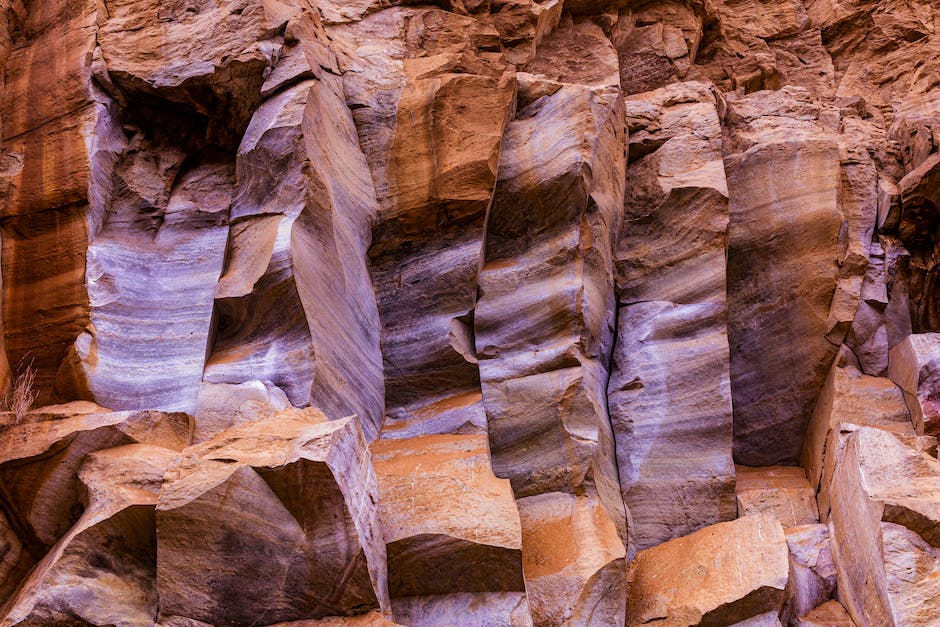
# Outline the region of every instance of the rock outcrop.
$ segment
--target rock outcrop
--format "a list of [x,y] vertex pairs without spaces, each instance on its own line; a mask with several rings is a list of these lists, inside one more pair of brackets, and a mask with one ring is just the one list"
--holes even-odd
[[940,304],[940,11],[934,2],[879,0],[0,0],[0,627],[86,625],[185,627],[695,625],[928,627],[940,608]]

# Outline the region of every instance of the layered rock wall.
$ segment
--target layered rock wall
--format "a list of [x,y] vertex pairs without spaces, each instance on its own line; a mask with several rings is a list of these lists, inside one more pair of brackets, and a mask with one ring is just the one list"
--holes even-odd
[[0,387],[6,392],[0,414],[0,625],[685,625],[932,625],[940,607],[936,438],[940,433],[940,322],[937,226],[940,222],[940,11],[931,3],[887,0],[646,0],[443,0],[432,2],[361,0],[0,0]]

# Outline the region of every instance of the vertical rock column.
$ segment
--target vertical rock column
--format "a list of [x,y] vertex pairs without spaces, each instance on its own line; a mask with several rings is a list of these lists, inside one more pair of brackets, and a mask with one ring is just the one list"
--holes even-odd
[[624,222],[616,256],[619,307],[617,339],[609,388],[610,413],[616,439],[621,488],[632,519],[630,538],[638,551],[736,516],[732,454],[732,410],[726,318],[726,249],[728,221],[727,185],[723,166],[719,109],[724,103],[713,89],[702,83],[681,83],[628,97],[626,107],[630,135]]
[[436,433],[483,433],[485,426],[473,336],[473,314],[477,296],[477,279],[482,260],[485,217],[491,201],[503,131],[513,109],[515,89],[514,72],[500,51],[498,31],[472,18],[431,8],[394,8],[377,12],[355,23],[334,26],[329,30],[341,54],[347,100],[354,113],[360,139],[376,188],[380,205],[369,254],[382,326],[382,352],[385,370],[387,417],[383,437],[405,437]]
[[838,195],[841,178],[838,138],[824,122],[834,116],[802,89],[787,87],[777,92],[759,92],[729,103],[724,149],[730,199],[728,270],[728,321],[734,413],[734,458],[737,463],[750,466],[796,463],[809,418],[838,346],[828,339],[830,310],[839,277],[839,234],[843,224]]
[[[519,517],[509,483],[492,475],[473,334],[473,326],[487,214],[493,193],[503,131],[514,110],[515,73],[501,52],[498,31],[475,18],[435,9],[392,7],[353,22],[328,27],[343,71],[346,97],[359,131],[359,138],[379,200],[369,258],[381,322],[387,410],[380,440],[371,444],[378,478],[385,541],[389,556],[389,591],[396,620],[411,625],[529,624],[524,582]],[[331,10],[327,14],[340,21],[345,19]]]
[[75,391],[114,408],[154,407],[190,411],[194,410],[210,337],[215,285],[222,270],[234,181],[234,150],[252,112],[260,100],[259,89],[280,42],[273,34],[285,18],[272,7],[266,11],[245,0],[230,0],[219,5],[184,11],[166,9],[148,2],[126,2],[110,10],[100,30],[96,80],[114,97],[123,140],[112,175],[99,175],[105,205],[91,216],[87,279],[91,324],[76,341],[71,362]]
[[370,227],[378,208],[366,161],[359,147],[352,117],[346,106],[337,62],[315,13],[309,10],[288,22],[279,61],[260,89],[265,100],[253,116],[238,149],[227,263],[215,293],[218,329],[205,372],[206,383],[238,384],[255,379],[269,380],[284,390],[294,406],[315,404],[333,419],[358,414],[368,441],[376,438],[382,422],[384,386],[379,343],[379,322],[375,297],[366,265],[366,253],[371,240]]
[[537,48],[536,56],[519,75],[519,108],[504,137],[497,187],[487,229],[486,263],[480,276],[480,297],[475,316],[476,343],[494,470],[511,481],[523,523],[523,562],[533,622],[543,625],[599,620],[613,624],[622,621],[624,547],[626,517],[620,493],[606,398],[607,370],[615,318],[611,252],[622,212],[625,159],[623,109],[615,51],[599,27],[588,21],[576,23],[565,17],[558,31]]
[[33,3],[29,11],[5,11],[4,21],[12,16],[15,24],[8,25],[14,36],[6,66],[0,115],[4,153],[0,153],[0,178],[2,221],[3,316],[6,347],[12,364],[31,363],[37,370],[36,384],[40,403],[51,400],[55,376],[63,357],[88,320],[88,301],[83,285],[88,234],[86,215],[100,200],[94,192],[96,173],[107,169],[107,159],[99,159],[111,136],[106,100],[92,88],[90,61],[95,49],[97,10],[94,1]]

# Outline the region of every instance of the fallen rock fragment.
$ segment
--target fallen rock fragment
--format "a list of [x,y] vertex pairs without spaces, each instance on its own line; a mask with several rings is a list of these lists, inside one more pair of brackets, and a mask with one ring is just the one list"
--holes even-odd
[[796,627],[855,627],[855,624],[838,601],[827,601],[806,614],[797,618],[795,623]]
[[596,498],[559,493],[547,493],[517,500],[522,526],[523,565],[529,609],[535,626],[592,624],[624,624],[625,549],[612,522],[608,519]]
[[817,606],[832,598],[836,589],[837,577],[830,544],[828,526],[820,524],[806,524],[785,529],[785,534],[789,552],[790,567],[786,601],[781,615],[781,621],[788,626],[797,617],[810,611]]
[[777,615],[783,606],[788,578],[788,552],[783,529],[774,517],[761,515],[746,517],[710,526],[688,535],[639,552],[628,566],[626,620],[626,626],[652,625],[687,626],[704,624],[729,625],[771,613]]
[[918,626],[931,624],[940,596],[934,573],[940,572],[937,548],[940,544],[940,504],[935,497],[940,487],[940,463],[895,435],[880,429],[861,427],[847,436],[844,451],[832,477],[830,504],[832,549],[838,576],[838,599],[858,625]]
[[[87,455],[95,451],[136,443],[149,444],[178,452],[190,443],[193,428],[191,415],[180,413],[146,412],[112,412],[91,403],[80,402],[42,408],[26,415],[21,423],[0,426],[0,483],[2,487],[4,512],[11,527],[15,529],[23,548],[19,558],[30,565],[42,558],[82,517],[85,505],[79,471]],[[0,588],[6,584],[0,579]]]
[[912,334],[891,349],[889,356],[888,376],[901,388],[915,428],[919,434],[923,434],[936,436],[940,435],[940,333]]

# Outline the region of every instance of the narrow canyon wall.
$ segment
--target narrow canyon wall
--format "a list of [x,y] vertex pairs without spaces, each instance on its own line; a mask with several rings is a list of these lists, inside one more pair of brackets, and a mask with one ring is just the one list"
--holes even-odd
[[931,2],[884,0],[438,0],[0,0],[0,625],[300,626],[809,625],[929,626],[940,612],[940,461],[940,237],[940,10]]

